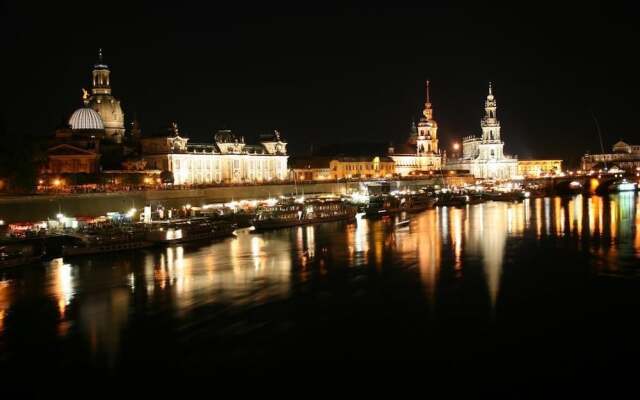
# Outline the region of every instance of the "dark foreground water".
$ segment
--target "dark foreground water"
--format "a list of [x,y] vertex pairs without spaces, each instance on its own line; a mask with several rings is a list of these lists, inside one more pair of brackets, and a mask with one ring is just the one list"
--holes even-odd
[[73,380],[82,373],[97,376],[171,376],[198,375],[221,376],[228,372],[276,374],[285,370],[314,368],[314,380],[369,368],[383,375],[408,372],[430,384],[447,381],[493,386],[596,379],[618,381],[640,362],[640,264],[640,217],[635,194],[620,194],[609,198],[587,197],[531,199],[519,204],[489,202],[464,208],[442,208],[413,215],[409,229],[395,229],[394,219],[362,220],[352,223],[334,223],[255,234],[241,230],[235,238],[218,242],[85,258],[59,259],[40,265],[0,272],[0,366],[12,375],[33,377],[60,374]]

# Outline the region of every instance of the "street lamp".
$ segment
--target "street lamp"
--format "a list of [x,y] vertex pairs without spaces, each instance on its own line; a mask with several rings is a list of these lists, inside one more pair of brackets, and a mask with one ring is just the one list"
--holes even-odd
[[460,158],[459,153],[460,145],[458,142],[454,142],[452,146],[453,150],[453,154],[454,158]]

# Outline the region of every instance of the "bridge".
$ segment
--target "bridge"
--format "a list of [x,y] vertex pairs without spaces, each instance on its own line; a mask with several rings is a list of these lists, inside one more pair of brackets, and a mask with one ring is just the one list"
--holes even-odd
[[632,181],[637,181],[638,177],[635,174],[619,172],[615,173],[604,173],[577,174],[558,176],[531,178],[525,178],[524,185],[536,185],[543,189],[552,193],[574,192],[581,188],[584,193],[596,193],[599,187],[606,187],[611,183],[620,178],[626,178]]

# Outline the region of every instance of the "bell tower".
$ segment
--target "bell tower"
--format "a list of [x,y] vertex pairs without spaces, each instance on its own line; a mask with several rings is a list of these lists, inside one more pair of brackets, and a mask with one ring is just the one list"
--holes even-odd
[[422,116],[418,125],[418,134],[416,142],[417,146],[417,155],[433,154],[438,153],[437,123],[433,118],[433,109],[430,100],[430,83],[427,79],[426,84],[426,98]]
[[482,141],[500,141],[500,124],[497,118],[496,112],[497,110],[497,104],[493,94],[492,93],[492,85],[489,81],[489,91],[485,103],[485,115],[481,121],[482,135]]
[[94,66],[92,73],[93,78],[92,81],[92,92],[95,96],[95,94],[111,94],[110,79],[110,71],[107,65],[103,61],[103,57],[102,50],[100,47],[98,55],[98,62]]
[[500,124],[496,116],[497,104],[494,96],[492,92],[492,86],[490,81],[489,86],[489,91],[485,103],[485,114],[481,121],[482,137],[479,146],[480,158],[488,160],[500,160],[504,158],[503,149],[504,143],[501,139],[500,128]]

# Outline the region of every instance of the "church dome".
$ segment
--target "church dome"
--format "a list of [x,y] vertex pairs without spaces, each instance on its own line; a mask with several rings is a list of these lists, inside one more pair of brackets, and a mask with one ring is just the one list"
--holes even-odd
[[76,110],[71,116],[69,120],[69,124],[73,130],[104,130],[104,125],[102,119],[98,113],[92,109],[87,107],[83,107]]

